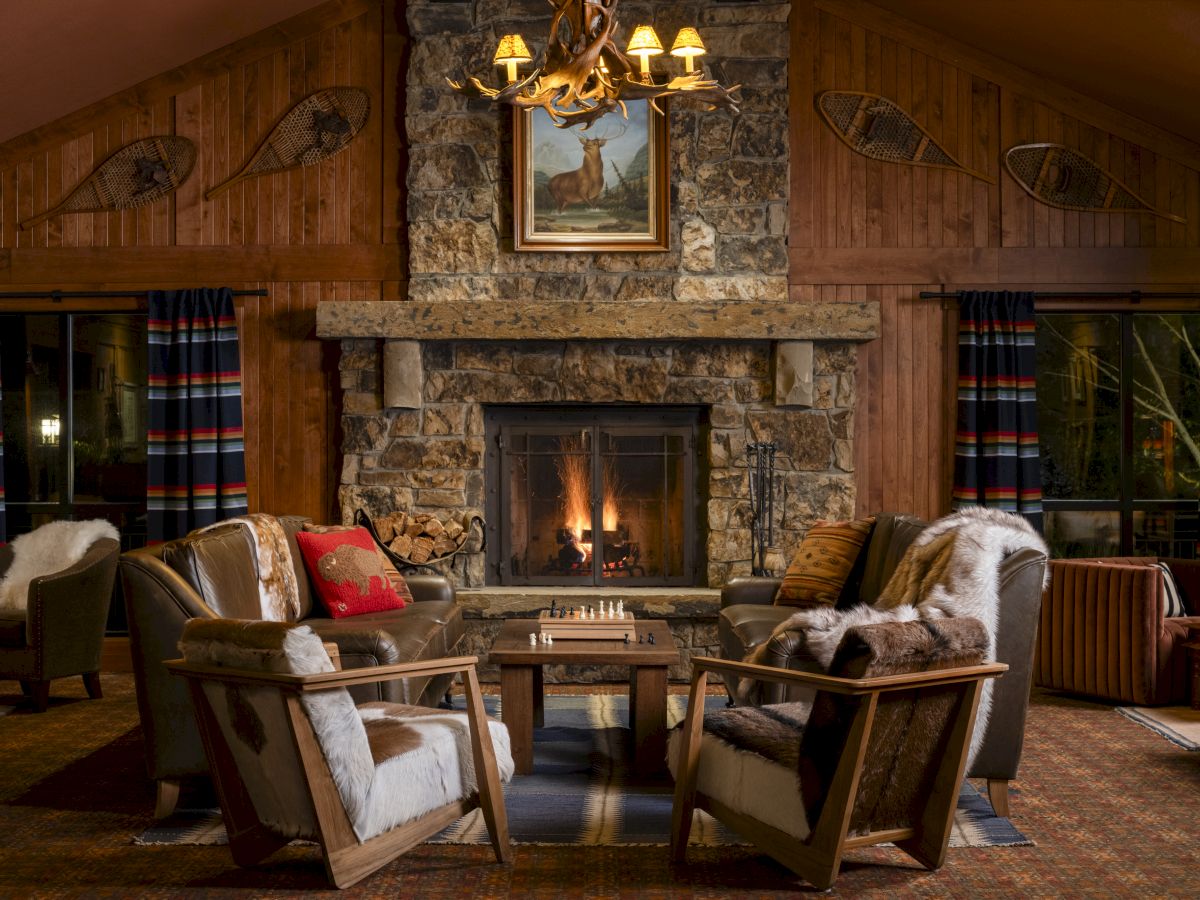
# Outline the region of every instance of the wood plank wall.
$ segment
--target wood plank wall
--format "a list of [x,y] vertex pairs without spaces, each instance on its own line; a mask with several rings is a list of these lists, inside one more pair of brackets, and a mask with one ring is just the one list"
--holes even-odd
[[[404,46],[394,4],[367,0],[336,0],[0,146],[0,290],[111,289],[213,285],[266,289],[269,296],[236,301],[242,352],[247,465],[251,509],[331,518],[338,479],[336,361],[330,347],[315,339],[315,306],[323,299],[370,299],[401,294],[405,267],[402,229],[394,226],[403,206],[400,175],[383,169],[384,152],[394,160],[399,66]],[[117,148],[144,136],[169,133],[188,136],[199,148],[194,174],[170,199],[122,213],[59,215],[25,233],[16,224],[57,201]],[[309,92],[332,85],[360,85],[371,93],[372,110],[368,125],[344,152],[320,164],[246,181],[208,202],[202,194],[241,166],[283,113]]]
[[[1088,289],[1196,287],[1200,277],[1200,148],[858,0],[793,0],[791,83],[791,294],[793,301],[877,299],[883,304],[883,338],[860,349],[857,473],[859,510],[898,509],[933,517],[947,509],[953,429],[954,311],[916,297],[921,290],[981,287]],[[239,302],[252,509],[331,517],[337,481],[337,394],[331,348],[313,340],[313,311],[319,299],[403,298],[405,272],[401,75],[406,47],[402,4],[392,0],[336,0],[0,146],[0,290],[105,289],[225,284],[268,289],[269,297]],[[173,131],[193,138],[199,146],[198,172],[172,199],[130,212],[59,217],[23,234],[15,224],[57,200],[110,152],[138,137]],[[345,153],[317,166],[247,182],[208,203],[201,192],[238,167],[283,112],[312,89],[339,83],[367,86],[374,102],[370,124]],[[1001,170],[1001,151],[1015,143],[1057,140],[1091,155],[1152,202],[1189,218],[1186,226],[1142,216],[1063,212],[1034,202]],[[869,161],[842,145],[814,112],[814,93],[836,87],[891,96],[965,164],[996,177],[996,185],[969,176]]]
[[[963,287],[1060,290],[1191,289],[1200,278],[1200,149],[1180,138],[1073,95],[1005,63],[909,23],[860,0],[796,0],[792,16],[791,135],[793,164],[790,243],[792,300],[880,301],[883,320],[883,338],[862,347],[859,358],[856,475],[859,513],[887,509],[933,517],[948,510],[953,460],[955,341],[956,315],[952,305],[918,299],[921,290],[955,290]],[[1013,145],[1037,141],[1059,142],[1088,154],[1152,203],[1189,219],[1186,226],[1149,216],[1070,212],[1053,209],[1031,199],[1002,168],[1002,152]],[[814,110],[814,95],[830,88],[878,93],[898,103],[962,164],[996,178],[994,185],[968,175],[868,160],[842,144]]]

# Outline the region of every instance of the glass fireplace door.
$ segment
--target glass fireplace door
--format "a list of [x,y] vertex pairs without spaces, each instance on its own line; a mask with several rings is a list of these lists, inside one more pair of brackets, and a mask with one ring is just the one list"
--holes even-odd
[[594,586],[609,583],[670,585],[693,584],[695,551],[695,412],[677,410],[535,411],[497,410],[489,459],[489,540],[492,568],[500,584],[548,584]]

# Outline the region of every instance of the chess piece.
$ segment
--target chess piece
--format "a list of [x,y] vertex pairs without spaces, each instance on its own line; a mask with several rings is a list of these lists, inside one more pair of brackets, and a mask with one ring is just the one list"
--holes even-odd
[[638,637],[638,643],[640,644],[644,643],[644,636],[639,634]]
[[656,643],[655,635],[652,633],[647,636],[647,643],[652,645]]
[[627,645],[631,643],[630,638],[628,633],[625,633],[624,638],[624,643]]
[[553,645],[553,639],[552,634],[547,634],[547,636],[546,643],[549,645]]
[[617,606],[617,617],[623,620],[624,618],[623,600],[619,600]]
[[537,646],[537,634],[531,632],[529,636],[529,642],[531,646]]
[[549,611],[550,613],[550,617],[555,617],[556,613],[556,599],[552,598],[552,599]]

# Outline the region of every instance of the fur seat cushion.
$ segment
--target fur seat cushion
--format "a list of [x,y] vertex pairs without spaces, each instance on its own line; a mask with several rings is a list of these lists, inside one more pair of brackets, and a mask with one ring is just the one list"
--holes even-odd
[[0,584],[0,608],[24,610],[27,606],[30,583],[35,579],[60,572],[80,561],[95,542],[103,538],[119,540],[119,533],[113,525],[105,520],[96,519],[83,521],[57,521],[48,523],[27,534],[17,537],[12,543],[13,561]]

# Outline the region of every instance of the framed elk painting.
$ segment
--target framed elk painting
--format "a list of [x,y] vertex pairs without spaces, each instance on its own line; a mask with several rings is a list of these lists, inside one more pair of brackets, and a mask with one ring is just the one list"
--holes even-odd
[[669,186],[667,174],[668,141],[666,117],[650,110],[646,101],[628,102],[628,119],[615,112],[601,117],[588,129],[555,127],[544,109],[514,111],[514,248],[523,251],[661,251],[669,248]]

